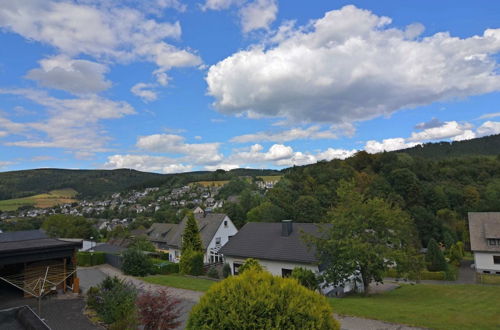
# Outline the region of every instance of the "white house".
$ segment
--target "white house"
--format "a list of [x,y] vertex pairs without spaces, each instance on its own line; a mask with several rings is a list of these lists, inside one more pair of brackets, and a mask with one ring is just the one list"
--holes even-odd
[[469,226],[471,249],[474,254],[474,259],[476,271],[480,273],[492,274],[496,274],[500,275],[500,212],[471,212],[468,214],[469,222]]
[[[213,263],[222,261],[222,257],[219,252],[220,248],[228,242],[230,237],[234,236],[238,231],[232,221],[226,214],[214,213],[195,213],[194,215],[197,222],[205,254],[204,259],[204,263]],[[187,216],[178,224],[153,224],[147,233],[149,240],[153,242],[158,248],[169,253],[169,259],[173,262],[180,262],[182,242],[182,237],[187,221]]]
[[[240,230],[220,251],[224,256],[225,262],[229,264],[233,275],[237,275],[239,267],[244,263],[246,258],[252,258],[257,259],[262,266],[273,275],[286,277],[291,275],[294,268],[299,267],[311,270],[316,273],[320,273],[321,269],[316,256],[316,252],[314,248],[307,245],[304,239],[304,234],[317,235],[319,231],[318,225],[311,223],[294,223],[290,220],[285,220],[281,223],[250,222],[244,225]],[[340,294],[354,290],[354,282],[347,282],[344,286],[335,288],[333,287],[324,288],[323,293]]]

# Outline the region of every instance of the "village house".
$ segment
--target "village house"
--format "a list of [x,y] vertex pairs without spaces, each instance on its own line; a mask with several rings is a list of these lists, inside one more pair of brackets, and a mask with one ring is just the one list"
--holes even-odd
[[[222,246],[228,242],[230,238],[237,233],[237,229],[231,220],[226,214],[197,212],[194,216],[198,226],[204,252],[204,263],[216,263],[222,261],[222,257],[219,252]],[[182,237],[187,221],[187,216],[178,224],[164,224],[156,223],[151,226],[147,233],[148,238],[156,247],[160,252],[169,252],[169,260],[173,262],[180,262],[182,243]]]
[[[315,236],[319,234],[319,228],[317,224],[309,223],[294,223],[290,220],[284,220],[280,223],[251,222],[244,225],[239,231],[219,252],[224,256],[225,262],[229,264],[232,275],[237,275],[239,267],[244,263],[247,258],[252,258],[257,260],[267,271],[276,276],[286,277],[290,276],[294,268],[299,267],[318,273],[322,270],[317,258],[315,248],[308,246],[305,240],[305,235],[311,235]],[[339,295],[353,290],[355,287],[353,282],[349,282],[340,287],[331,287],[323,288],[323,293]]]
[[469,212],[468,216],[470,236],[471,250],[474,254],[474,262],[477,273],[496,274],[500,274],[500,212]]

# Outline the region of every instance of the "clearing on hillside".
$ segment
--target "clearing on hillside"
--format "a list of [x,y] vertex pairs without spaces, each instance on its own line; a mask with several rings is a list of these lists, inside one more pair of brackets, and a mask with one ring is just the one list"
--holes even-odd
[[68,203],[72,203],[78,201],[74,198],[78,193],[76,190],[70,188],[64,189],[53,190],[47,193],[30,196],[22,198],[13,199],[5,200],[0,201],[0,211],[14,211],[23,206],[33,206],[39,208],[47,208],[62,204]]

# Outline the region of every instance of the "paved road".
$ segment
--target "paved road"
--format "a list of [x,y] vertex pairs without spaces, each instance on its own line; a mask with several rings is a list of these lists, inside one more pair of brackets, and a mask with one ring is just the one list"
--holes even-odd
[[[125,275],[119,270],[106,264],[98,266],[87,268],[80,268],[79,273],[81,283],[94,283],[104,277],[107,275],[112,276],[116,276],[132,284],[142,290],[149,290],[154,291],[165,286],[150,284],[133,277]],[[336,315],[335,317],[340,321],[342,330],[416,330],[421,329],[398,324],[393,324],[385,322],[374,320],[355,317],[349,317]],[[175,288],[168,288],[171,294],[181,300],[181,318],[182,324],[178,329],[184,329],[188,316],[190,310],[199,300],[203,293],[201,292]],[[389,283],[384,285],[379,286],[372,288],[372,292],[375,291],[379,292],[393,289],[399,285]]]

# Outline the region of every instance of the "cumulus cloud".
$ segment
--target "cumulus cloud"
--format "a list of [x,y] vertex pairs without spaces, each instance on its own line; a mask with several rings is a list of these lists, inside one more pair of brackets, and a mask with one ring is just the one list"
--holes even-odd
[[113,169],[118,168],[130,168],[142,171],[151,172],[172,173],[187,172],[192,170],[193,166],[181,164],[175,159],[169,157],[144,155],[132,155],[129,154],[125,155],[113,155],[108,157],[107,161],[104,165],[104,167]]
[[206,0],[205,4],[202,7],[203,10],[222,10],[227,9],[233,5],[239,5],[245,2],[245,0]]
[[234,137],[229,141],[233,142],[241,143],[252,142],[277,142],[281,143],[301,139],[336,139],[338,136],[333,132],[329,130],[321,130],[320,126],[312,126],[305,129],[301,128],[294,128],[287,130],[279,132],[259,132],[252,134],[247,134]]
[[90,1],[86,3],[37,0],[2,2],[0,6],[0,27],[18,34],[30,40],[34,40],[57,48],[62,54],[72,57],[83,54],[97,58],[112,59],[124,62],[135,60],[140,60],[152,62],[158,66],[156,74],[167,71],[173,67],[194,66],[201,64],[200,58],[195,54],[187,50],[180,49],[164,41],[165,38],[178,39],[181,35],[181,27],[179,23],[158,22],[153,19],[148,19],[141,11],[109,2],[96,2]]
[[295,29],[289,22],[269,44],[260,44],[238,52],[210,67],[206,79],[208,86],[208,94],[215,98],[214,107],[222,113],[236,115],[241,114],[274,117],[281,117],[300,122],[323,122],[342,123],[365,120],[393,113],[398,110],[450,99],[482,94],[500,90],[500,82],[495,55],[500,52],[500,29],[488,29],[481,35],[465,38],[452,37],[448,32],[437,33],[427,37],[415,38],[422,28],[410,27],[406,29],[390,28],[391,19],[351,6],[346,6],[341,9],[328,12],[321,18]]
[[57,99],[42,92],[21,89],[11,90],[0,89],[0,94],[9,94],[23,97],[41,106],[46,110],[47,118],[34,122],[14,122],[7,118],[0,116],[0,127],[9,132],[23,136],[25,139],[17,140],[5,143],[7,145],[23,147],[39,147],[62,148],[81,154],[91,155],[96,152],[105,151],[109,138],[101,126],[101,121],[105,120],[122,118],[124,116],[134,114],[135,110],[128,103],[114,101],[94,95],[70,99]]
[[[419,141],[434,140],[454,138],[463,134],[471,129],[472,125],[468,123],[461,124],[456,121],[450,121],[441,124],[440,126],[436,126],[424,129],[420,132],[413,132],[408,140],[409,141]],[[471,134],[468,132],[469,136]]]
[[263,29],[269,29],[270,24],[276,19],[278,8],[277,4],[275,0],[256,0],[249,3],[240,9],[241,23],[243,32],[247,33],[254,30]]
[[131,88],[131,92],[135,95],[139,97],[145,102],[149,102],[153,101],[157,99],[157,94],[154,90],[150,89],[154,87],[154,85],[153,84],[141,83],[137,83]]
[[431,128],[440,127],[444,125],[445,125],[445,123],[436,118],[432,118],[431,120],[427,122],[423,122],[416,125],[415,124],[415,129],[423,130]]
[[479,136],[484,136],[489,135],[500,134],[500,122],[485,121],[477,130],[477,132]]
[[385,139],[381,142],[373,140],[367,141],[365,145],[364,150],[370,153],[377,153],[387,151],[392,151],[401,149],[410,148],[419,144],[415,142],[406,142],[404,138],[388,138],[390,139]]
[[220,162],[223,158],[223,156],[219,151],[220,143],[200,143],[194,144],[186,143],[183,136],[172,134],[153,134],[155,135],[143,136],[138,138],[136,145],[139,149],[151,152],[171,154],[184,156],[183,161],[198,164],[212,164]]
[[26,77],[30,79],[35,80],[42,86],[57,89],[64,90],[75,94],[98,93],[111,87],[111,82],[106,80],[104,76],[108,69],[105,65],[85,60],[74,60],[64,55],[59,55],[40,60],[40,68],[30,70]]

